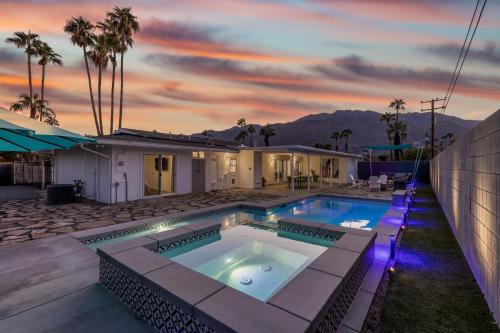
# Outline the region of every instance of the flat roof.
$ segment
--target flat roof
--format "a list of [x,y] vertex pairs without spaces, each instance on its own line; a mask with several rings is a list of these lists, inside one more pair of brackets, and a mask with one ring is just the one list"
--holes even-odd
[[147,131],[132,129],[121,129],[110,135],[106,135],[95,137],[99,144],[117,145],[135,147],[145,147],[163,149],[190,150],[231,152],[238,152],[242,150],[250,150],[262,152],[277,153],[289,153],[308,154],[362,159],[363,157],[360,155],[299,145],[287,145],[254,147],[238,146],[236,142],[204,137],[184,135],[177,135],[152,131]]
[[163,133],[152,131],[147,131],[131,129],[121,129],[110,135],[106,135],[95,137],[98,143],[111,145],[134,146],[157,148],[192,150],[221,151],[238,152],[235,142],[220,140],[208,137],[203,137],[183,135],[178,135]]
[[328,156],[346,157],[353,158],[362,159],[363,156],[356,154],[342,152],[323,149],[305,146],[297,145],[282,145],[280,146],[249,147],[243,146],[239,146],[238,149],[243,150],[250,150],[262,152],[275,153],[289,153],[310,154]]

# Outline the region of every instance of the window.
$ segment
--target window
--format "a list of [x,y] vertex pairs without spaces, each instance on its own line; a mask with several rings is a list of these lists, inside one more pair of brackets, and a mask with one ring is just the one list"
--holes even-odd
[[237,171],[237,159],[235,158],[230,158],[230,173],[236,173]]
[[170,155],[144,154],[143,157],[143,176],[144,196],[151,196],[165,194],[174,192],[174,174],[173,170],[174,166],[174,157]]
[[197,159],[204,159],[205,157],[204,152],[202,151],[193,151],[192,156],[192,158]]

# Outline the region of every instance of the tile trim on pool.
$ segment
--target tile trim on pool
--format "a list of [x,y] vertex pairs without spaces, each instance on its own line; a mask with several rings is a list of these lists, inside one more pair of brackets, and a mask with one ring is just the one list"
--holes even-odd
[[[303,332],[308,331],[329,332],[338,328],[374,259],[374,248],[375,232],[363,232],[363,236],[350,233],[350,228],[338,228],[355,238],[364,238],[366,242],[353,244],[356,251],[345,250],[335,244],[309,265],[307,272],[333,279],[340,279],[341,283],[333,290],[324,302],[318,303],[316,295],[304,292],[310,288],[302,288],[293,281],[304,280],[304,270],[300,273],[279,291],[266,303],[226,286],[211,293],[203,288],[211,279],[192,270],[184,268],[185,280],[196,281],[201,289],[200,294],[207,293],[206,297],[197,302],[187,302],[183,294],[190,293],[182,288],[171,291],[171,284],[150,280],[155,270],[168,270],[178,264],[151,251],[160,249],[160,244],[173,244],[184,238],[190,238],[198,233],[199,237],[220,230],[221,224],[207,223],[203,225],[193,225],[193,229],[185,227],[164,232],[162,236],[157,238],[143,237],[106,246],[96,249],[101,261],[99,281],[104,287],[118,298],[137,315],[162,332],[173,328],[198,332],[210,332],[224,330],[243,332],[279,330],[289,332]],[[332,251],[349,254],[344,260],[347,268],[343,273],[330,274],[321,257],[327,255]],[[308,318],[302,317],[300,309],[295,309],[283,294],[293,298],[306,299],[310,302],[316,302],[316,313]],[[245,324],[243,319],[249,310],[266,318],[271,312],[275,318]],[[233,320],[226,315],[221,317],[217,314],[228,312],[220,308],[225,305],[231,305],[234,316],[239,316],[241,320]],[[227,303],[218,301],[220,297],[226,298]],[[333,230],[320,230],[327,234]],[[320,228],[326,225],[320,225],[313,228]],[[323,294],[325,290],[317,290]],[[183,284],[182,278],[178,283]]]

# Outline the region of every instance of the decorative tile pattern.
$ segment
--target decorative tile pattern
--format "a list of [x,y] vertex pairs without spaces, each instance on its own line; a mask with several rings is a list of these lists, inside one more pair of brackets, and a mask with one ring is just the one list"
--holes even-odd
[[101,285],[114,295],[134,313],[160,332],[171,333],[210,333],[214,332],[211,328],[195,319],[189,314],[178,307],[165,298],[149,288],[145,286],[136,279],[125,273],[108,261],[101,257],[100,264],[100,272],[99,281]]
[[305,236],[316,238],[329,241],[334,242],[340,239],[342,235],[341,233],[331,232],[325,233],[327,232],[316,231],[312,231],[312,229],[306,228],[302,228],[298,225],[292,224],[279,223],[278,226],[280,231],[298,234]]
[[166,243],[155,249],[155,253],[156,252],[160,253],[173,250],[180,247],[185,246],[192,243],[197,241],[215,236],[219,234],[220,232],[220,226],[216,229],[214,229],[203,233],[195,234],[194,236],[181,239],[168,243]]
[[216,209],[205,212],[194,214],[190,214],[179,218],[168,220],[158,223],[147,225],[132,229],[124,231],[119,231],[111,232],[107,234],[101,236],[89,238],[82,241],[83,244],[88,245],[105,241],[107,240],[127,236],[139,232],[151,230],[159,230],[166,227],[178,224],[187,222],[191,222],[196,223],[196,220],[202,221],[205,217],[216,217],[220,215],[224,215],[228,213],[233,211],[235,212],[240,210],[240,207],[233,207],[227,208]]
[[321,333],[333,332],[337,330],[350,306],[360,287],[362,282],[373,262],[374,258],[374,246],[371,246],[358,261],[356,268],[348,275],[341,291],[325,315],[320,321],[315,331]]

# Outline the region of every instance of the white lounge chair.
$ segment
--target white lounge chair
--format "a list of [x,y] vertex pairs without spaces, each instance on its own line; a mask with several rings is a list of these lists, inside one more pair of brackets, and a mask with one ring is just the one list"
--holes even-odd
[[375,176],[371,176],[368,181],[369,192],[370,191],[373,189],[375,189],[379,191],[381,190],[381,183],[379,179],[379,177]]
[[362,184],[363,183],[359,180],[356,180],[352,174],[350,174],[351,184],[351,188],[357,187],[358,189],[361,188]]
[[386,175],[381,175],[379,178],[380,183],[382,190],[386,191],[388,184],[388,176]]

